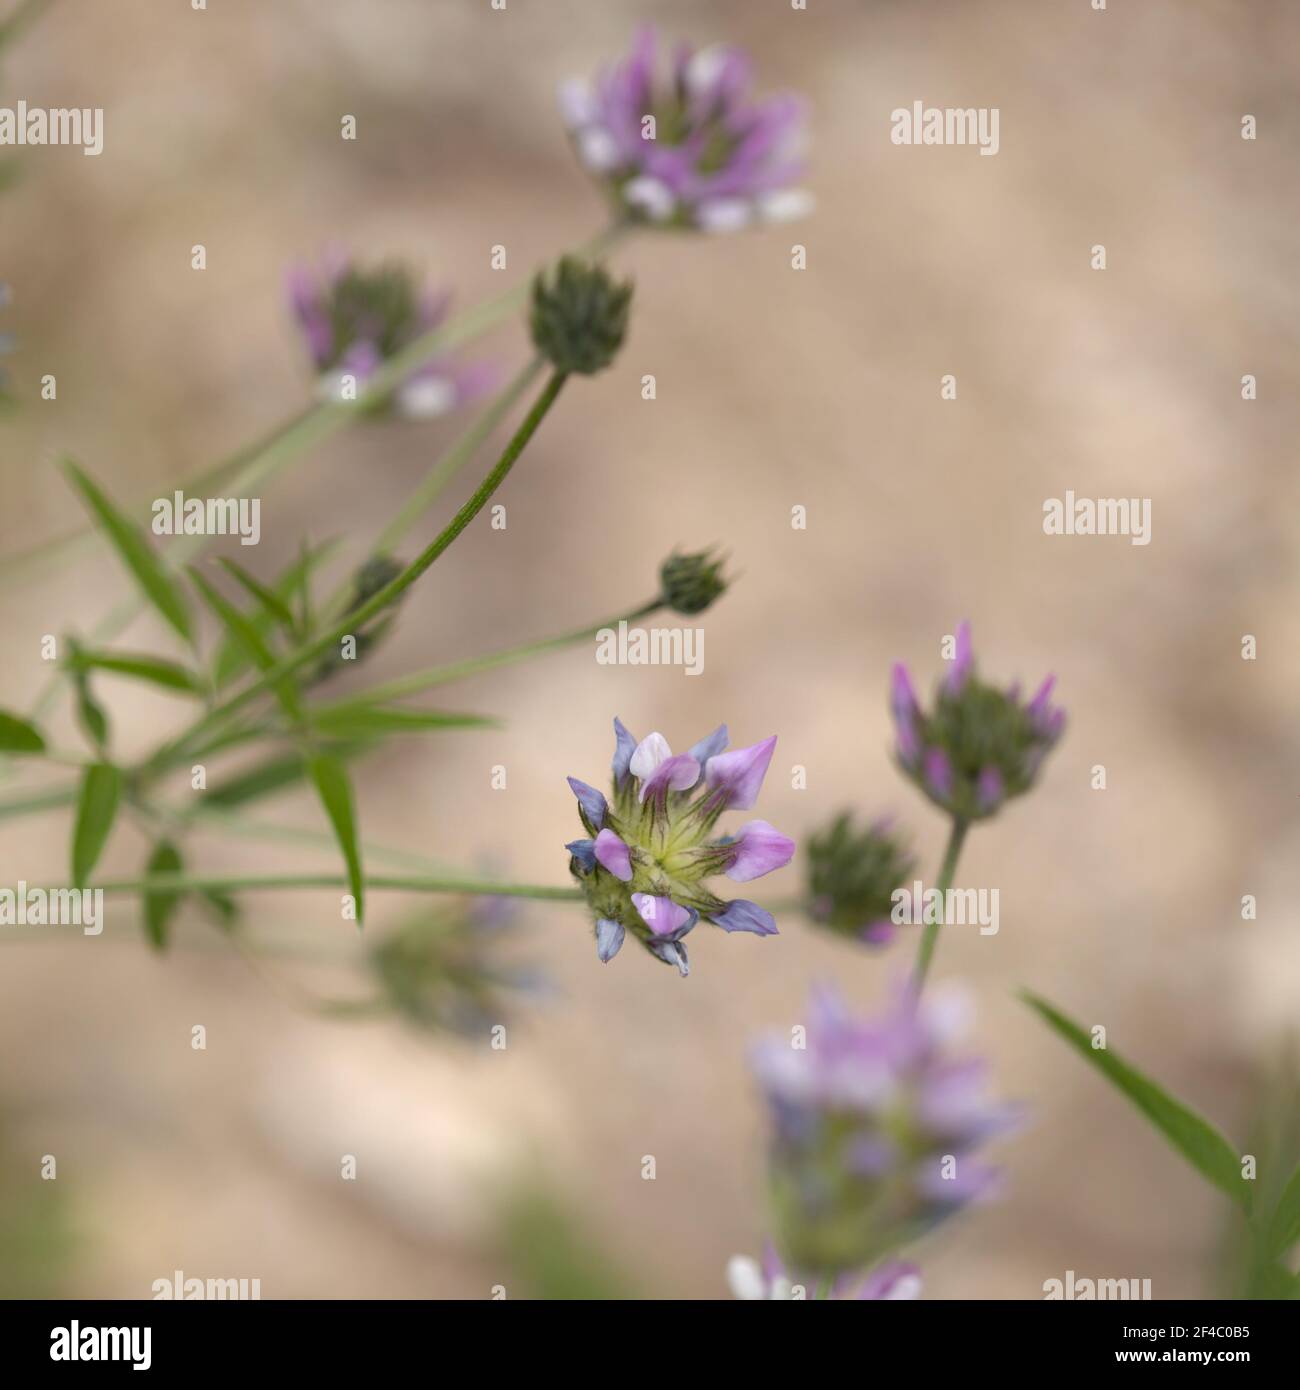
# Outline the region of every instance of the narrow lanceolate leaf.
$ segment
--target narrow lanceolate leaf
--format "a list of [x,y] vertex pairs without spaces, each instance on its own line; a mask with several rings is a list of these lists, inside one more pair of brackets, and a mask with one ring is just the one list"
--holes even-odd
[[369,735],[381,735],[453,728],[478,728],[499,727],[499,721],[476,715],[381,706],[340,705],[333,708],[322,709],[313,715],[313,724],[321,732],[338,737],[353,737]]
[[76,696],[76,712],[79,724],[98,753],[105,757],[109,733],[108,719],[102,708],[95,699],[91,690],[88,674],[89,669],[83,659],[83,650],[74,637],[67,637],[66,642],[70,652],[69,669]]
[[[311,574],[323,561],[337,549],[338,541],[328,541],[312,550],[306,550],[276,578],[271,587],[276,596],[288,606],[297,598],[305,602]],[[213,684],[219,688],[227,684],[250,664],[243,646],[228,634],[219,649],[213,665]],[[263,606],[248,618],[259,633],[265,634],[271,630],[274,622]],[[299,624],[303,633],[307,630],[304,622]]]
[[64,469],[94,517],[106,533],[118,553],[158,611],[188,644],[192,639],[192,626],[188,605],[179,584],[167,573],[138,527],[119,512],[110,500],[86,474],[70,460],[64,460]]
[[1269,1223],[1269,1245],[1273,1255],[1281,1254],[1290,1248],[1300,1237],[1300,1166],[1291,1176]]
[[363,881],[351,787],[343,762],[331,754],[317,753],[307,757],[307,770],[319,794],[345,858],[351,892],[356,904],[358,926],[363,921]]
[[15,715],[0,711],[0,751],[13,754],[39,754],[45,751],[45,741],[38,729],[28,721]]
[[[171,921],[183,895],[174,891],[146,891],[143,902],[145,931],[147,939],[158,951],[165,949],[169,941]],[[168,841],[160,841],[152,852],[146,868],[146,879],[161,874],[179,874],[183,867],[182,857],[176,847]]]
[[[267,671],[276,665],[276,658],[263,635],[249,617],[236,608],[221,594],[217,591],[197,569],[190,567],[188,572],[192,581],[208,605],[221,621],[230,635],[241,645],[249,659],[262,671]],[[299,694],[292,680],[287,677],[275,683],[274,690],[286,712],[295,723],[302,721],[302,709]]]
[[218,561],[226,570],[257,602],[267,617],[278,623],[288,632],[294,633],[296,625],[292,612],[282,598],[235,562],[223,557]]
[[72,842],[71,867],[73,884],[79,887],[84,885],[99,858],[112,827],[119,800],[121,779],[119,770],[111,764],[99,763],[86,767],[81,783]]
[[1093,1047],[1091,1035],[1044,1000],[1024,990],[1020,995],[1056,1032],[1119,1089],[1199,1172],[1248,1211],[1251,1203],[1251,1187],[1242,1175],[1240,1157],[1225,1137],[1208,1122],[1108,1049]]
[[[297,784],[306,776],[306,770],[302,757],[297,754],[282,754],[267,758],[217,784],[205,793],[204,804],[217,806],[226,810],[249,803]],[[366,741],[350,744],[339,744],[329,750],[340,760],[350,759],[374,745]]]
[[142,680],[172,691],[199,696],[204,694],[203,682],[199,675],[183,665],[152,656],[109,652],[81,651],[78,660],[84,667],[100,669]]

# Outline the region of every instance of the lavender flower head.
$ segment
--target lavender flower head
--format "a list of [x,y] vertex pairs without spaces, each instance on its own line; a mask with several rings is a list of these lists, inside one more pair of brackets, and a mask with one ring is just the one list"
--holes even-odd
[[[423,291],[407,268],[389,262],[367,270],[339,251],[329,252],[318,269],[301,263],[291,266],[286,278],[289,301],[326,396],[337,397],[345,376],[353,377],[359,395],[378,367],[445,320],[451,294],[432,295]],[[485,393],[495,381],[496,371],[490,364],[462,364],[447,358],[436,358],[416,368],[381,406],[413,420],[445,414]]]
[[916,863],[893,831],[890,817],[881,818],[860,831],[853,826],[851,813],[843,812],[825,830],[813,836],[808,845],[808,913],[813,922],[839,934],[875,947],[891,943],[897,930],[892,920],[894,892],[911,879]]
[[[735,1256],[728,1262],[727,1273],[728,1286],[736,1299],[746,1301],[788,1301],[816,1297],[818,1280],[814,1277],[801,1277],[788,1272],[773,1247],[768,1242],[761,1262],[747,1256]],[[868,1273],[840,1276],[834,1280],[825,1296],[831,1300],[850,1301],[905,1301],[919,1298],[922,1286],[919,1269],[915,1265],[897,1260],[886,1260]]]
[[588,784],[569,777],[587,837],[569,843],[570,867],[593,911],[598,956],[609,962],[631,932],[658,960],[689,973],[685,938],[702,918],[728,932],[743,931],[763,936],[778,932],[772,915],[752,901],[716,897],[703,881],[716,872],[743,883],[785,866],[794,854],[794,842],[763,820],[750,820],[734,836],[712,837],[717,821],[728,809],[750,809],[756,801],[775,746],[775,736],[747,748],[727,751],[728,733],[725,724],[683,754],[674,755],[663,735],[655,731],[639,741],[615,718],[612,800]]
[[731,232],[756,222],[784,221],[807,213],[811,196],[793,186],[803,173],[803,102],[790,94],[755,102],[749,94],[752,74],[749,57],[737,49],[676,47],[667,74],[657,73],[657,36],[652,26],[643,26],[636,34],[630,55],[588,82],[576,78],[562,85],[560,96],[562,114],[581,163],[603,182],[622,215],[639,222],[667,227]]
[[1055,678],[1049,675],[1030,702],[1022,703],[1018,684],[1005,690],[983,683],[976,675],[969,623],[963,622],[957,630],[956,655],[950,670],[938,686],[931,710],[921,709],[906,667],[900,663],[893,667],[890,703],[897,734],[896,756],[904,772],[936,804],[961,820],[972,821],[994,815],[1004,802],[1031,789],[1043,760],[1059,739],[1065,726],[1065,712],[1050,702]]
[[971,1201],[987,1197],[996,1189],[997,1173],[977,1156],[981,1144],[1018,1123],[1018,1111],[988,1102],[982,1094],[985,1069],[980,1060],[951,1058],[946,1050],[959,1022],[954,1000],[934,991],[918,1002],[909,985],[901,987],[881,1019],[855,1020],[829,989],[814,993],[803,1048],[784,1038],[768,1040],[755,1053],[754,1065],[770,1109],[773,1128],[770,1164],[779,1246],[792,1267],[822,1278],[862,1270]]

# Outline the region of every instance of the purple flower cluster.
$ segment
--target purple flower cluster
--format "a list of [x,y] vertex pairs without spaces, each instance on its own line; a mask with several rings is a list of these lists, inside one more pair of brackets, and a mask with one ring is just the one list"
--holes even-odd
[[893,667],[890,703],[897,735],[897,758],[904,772],[938,805],[960,820],[971,821],[994,815],[1005,801],[1031,789],[1044,758],[1060,738],[1065,724],[1065,712],[1050,702],[1056,678],[1049,676],[1028,703],[1021,702],[1019,685],[1003,690],[981,682],[976,675],[969,622],[958,627],[954,665],[939,685],[931,709],[920,707],[908,670],[901,662]]
[[[450,293],[432,295],[419,288],[409,270],[389,263],[367,270],[337,250],[327,253],[319,267],[295,264],[286,276],[289,301],[326,395],[337,395],[343,376],[352,376],[359,392],[382,364],[444,321],[450,302]],[[498,373],[491,364],[462,364],[447,358],[435,358],[414,369],[392,395],[392,408],[407,418],[427,418],[447,413],[484,394],[493,384]]]
[[984,1098],[985,1064],[975,1059],[953,1059],[946,1051],[961,1020],[954,1001],[934,992],[918,1001],[909,985],[899,989],[882,1019],[855,1020],[835,994],[825,989],[814,994],[804,1040],[773,1039],[759,1046],[754,1064],[773,1119],[771,1170],[779,1246],[793,1268],[824,1276],[862,1270],[966,1203],[994,1193],[998,1173],[976,1155],[984,1142],[1018,1123],[1019,1111]]
[[654,225],[731,232],[755,222],[787,220],[804,214],[811,204],[809,194],[792,186],[803,175],[803,102],[789,94],[755,102],[750,95],[752,72],[749,57],[737,49],[676,47],[666,76],[658,73],[656,32],[650,25],[637,31],[630,55],[589,82],[575,79],[560,88],[561,111],[582,164],[605,183],[623,215]]
[[717,872],[743,883],[785,866],[794,854],[794,842],[763,820],[748,821],[735,836],[712,838],[716,822],[727,809],[750,809],[757,800],[776,742],[774,736],[750,747],[727,751],[728,733],[725,724],[683,754],[674,754],[663,735],[655,731],[639,741],[615,718],[612,799],[579,779],[568,778],[587,837],[569,843],[570,865],[593,911],[598,955],[603,962],[613,959],[630,931],[657,958],[687,975],[689,966],[684,938],[702,918],[730,932],[776,935],[776,922],[765,909],[746,899],[722,900],[705,887],[704,879]]
[[[761,1263],[748,1256],[735,1256],[729,1261],[727,1271],[728,1284],[734,1297],[746,1301],[789,1301],[797,1298],[808,1299],[818,1295],[818,1282],[815,1278],[792,1275],[783,1264],[772,1245],[767,1243]],[[896,1260],[886,1260],[865,1274],[858,1273],[836,1277],[824,1296],[830,1300],[849,1301],[907,1301],[919,1298],[922,1286],[919,1269],[913,1264]]]

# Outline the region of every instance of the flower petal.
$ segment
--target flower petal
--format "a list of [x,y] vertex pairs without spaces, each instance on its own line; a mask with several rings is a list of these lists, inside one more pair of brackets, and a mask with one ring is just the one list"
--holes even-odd
[[672,756],[672,751],[667,741],[660,732],[651,732],[637,745],[629,760],[629,768],[633,775],[642,779],[649,778],[662,763]]
[[919,1268],[912,1264],[900,1261],[888,1261],[869,1274],[855,1296],[857,1300],[903,1301],[919,1299],[922,1286]]
[[594,870],[596,863],[596,856],[594,850],[595,843],[592,839],[584,838],[567,843],[565,847],[578,862],[584,873],[589,873]]
[[690,755],[703,765],[707,763],[709,759],[719,754],[725,750],[729,737],[727,725],[724,723],[703,739],[698,742],[689,749]]
[[778,934],[775,921],[771,914],[753,902],[738,898],[727,904],[724,910],[713,915],[711,920],[728,932],[745,931],[764,936]]
[[663,761],[655,771],[642,785],[638,801],[643,802],[649,797],[665,793],[669,790],[680,791],[692,789],[699,782],[701,771],[700,764],[689,754],[673,756]]
[[776,735],[752,746],[719,754],[709,759],[705,769],[706,781],[710,787],[722,789],[726,796],[726,807],[733,809],[750,809],[757,799],[776,744]]
[[694,924],[692,911],[673,902],[671,898],[643,893],[632,893],[632,901],[642,919],[656,937],[667,937]]
[[612,766],[613,777],[616,786],[620,785],[628,775],[630,760],[637,746],[637,741],[616,716],[613,721],[616,738],[616,746]]
[[734,881],[745,882],[781,868],[789,863],[795,851],[795,842],[763,820],[754,820],[742,826],[735,844],[736,855],[724,873]]
[[601,962],[608,963],[622,947],[625,937],[625,930],[621,923],[610,919],[599,919],[596,924],[597,953]]
[[685,944],[678,941],[656,940],[646,944],[652,954],[665,963],[676,967],[683,978],[689,975],[689,963]]
[[953,779],[952,765],[947,754],[942,748],[933,747],[926,751],[924,762],[925,781],[932,793],[939,798],[946,798],[952,793]]
[[732,1294],[736,1299],[744,1301],[764,1300],[767,1295],[767,1283],[757,1261],[748,1256],[735,1255],[729,1261],[727,1267],[727,1283]]
[[594,857],[605,869],[623,882],[631,881],[632,875],[629,847],[616,833],[606,828],[601,830],[594,842]]
[[973,658],[971,628],[969,621],[963,621],[958,627],[956,635],[956,646],[954,664],[945,681],[945,687],[949,695],[957,695],[964,686],[973,669]]
[[608,804],[606,798],[600,791],[573,777],[565,779],[577,798],[582,812],[592,827],[598,830],[603,826]]

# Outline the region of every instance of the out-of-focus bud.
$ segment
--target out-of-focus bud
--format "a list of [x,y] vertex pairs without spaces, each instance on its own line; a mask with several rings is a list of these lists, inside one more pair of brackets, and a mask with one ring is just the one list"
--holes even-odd
[[711,550],[691,554],[679,554],[675,552],[661,565],[660,575],[664,602],[680,615],[693,616],[708,609],[727,589],[728,581],[722,573],[724,560],[716,557]]
[[860,831],[853,826],[851,813],[845,812],[808,841],[808,914],[815,923],[838,934],[875,946],[888,944],[897,932],[892,921],[893,893],[911,879],[916,862],[892,831],[890,818],[882,818]]
[[595,374],[609,366],[622,346],[626,333],[633,290],[631,281],[616,283],[602,267],[564,256],[549,283],[542,272],[534,280],[530,321],[532,338],[537,349],[561,373]]

